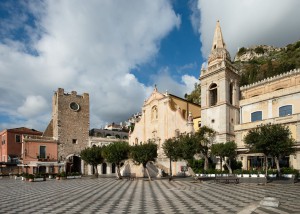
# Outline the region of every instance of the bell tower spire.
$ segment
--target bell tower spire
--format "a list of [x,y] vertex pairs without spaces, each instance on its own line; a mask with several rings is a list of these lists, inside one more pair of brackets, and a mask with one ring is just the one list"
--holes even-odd
[[212,51],[217,48],[221,48],[226,49],[225,43],[224,42],[222,33],[219,21],[218,19],[216,26],[214,34],[213,43],[211,51]]
[[211,67],[209,66],[214,65],[226,59],[226,60],[231,61],[230,55],[226,48],[226,46],[223,37],[222,32],[219,21],[217,21],[217,22],[214,34],[212,47],[211,52],[208,59],[208,67]]

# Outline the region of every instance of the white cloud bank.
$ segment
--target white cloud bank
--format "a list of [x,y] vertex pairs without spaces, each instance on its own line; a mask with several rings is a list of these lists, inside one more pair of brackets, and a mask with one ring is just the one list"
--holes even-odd
[[211,48],[214,31],[217,19],[220,21],[224,39],[232,58],[239,48],[262,44],[278,46],[280,47],[296,41],[300,39],[300,15],[299,11],[300,5],[300,0],[228,0],[224,1],[218,0],[198,0],[198,9],[200,10],[201,20],[199,29],[200,37],[202,44],[202,50],[203,57],[207,58]]
[[[91,128],[98,127],[106,122],[125,120],[129,116],[139,110],[144,100],[149,94],[152,89],[139,82],[134,75],[130,74],[130,70],[140,64],[147,62],[156,55],[159,50],[159,43],[171,30],[180,26],[180,16],[173,11],[170,1],[146,1],[136,0],[118,1],[114,0],[92,1],[87,2],[79,0],[54,1],[50,0],[37,5],[33,3],[27,6],[30,11],[37,16],[38,20],[29,42],[25,44],[11,40],[0,43],[0,114],[13,118],[14,124],[1,124],[2,128],[10,128],[6,126],[24,125],[41,130],[45,128],[51,117],[51,99],[54,91],[60,87],[68,91],[76,90],[80,94],[87,91],[90,95],[91,113]],[[30,55],[27,50],[35,50],[37,55]]]

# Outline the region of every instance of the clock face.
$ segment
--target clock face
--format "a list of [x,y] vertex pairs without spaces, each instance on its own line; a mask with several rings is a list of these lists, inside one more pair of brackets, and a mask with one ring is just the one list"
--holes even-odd
[[78,104],[75,102],[71,102],[70,104],[70,108],[75,111],[78,111],[80,108],[79,104]]

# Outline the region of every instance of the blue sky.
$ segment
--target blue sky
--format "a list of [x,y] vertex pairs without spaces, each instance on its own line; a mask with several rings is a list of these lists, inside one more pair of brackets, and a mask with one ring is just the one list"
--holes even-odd
[[156,83],[160,92],[167,91],[181,97],[192,90],[199,77],[202,64],[206,62],[211,46],[216,21],[220,20],[224,38],[232,59],[238,48],[261,44],[281,46],[300,40],[299,14],[300,2],[296,0],[267,0],[263,1],[255,0],[153,0],[93,0],[89,1],[77,0],[54,1],[48,0],[38,1],[2,0],[0,4],[0,129],[24,126],[43,131],[51,119],[51,101],[53,92],[62,87],[68,92],[75,90],[80,94],[86,92],[90,94],[91,128],[100,128],[107,123],[124,121],[141,109],[143,102],[151,93]]

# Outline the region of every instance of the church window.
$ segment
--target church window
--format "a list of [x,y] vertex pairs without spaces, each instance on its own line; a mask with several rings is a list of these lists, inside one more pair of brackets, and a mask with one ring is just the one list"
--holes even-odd
[[230,83],[229,88],[229,103],[232,104],[233,104],[233,83]]
[[209,96],[210,102],[210,106],[213,106],[217,104],[217,95],[218,97],[217,88],[217,84],[214,83],[210,86],[209,91]]
[[154,120],[158,119],[158,111],[157,106],[153,106],[152,108],[151,115],[151,119]]
[[287,116],[292,114],[292,105],[284,105],[286,106],[281,106],[279,109],[279,116],[282,117]]
[[77,139],[72,139],[72,143],[75,144],[77,144]]
[[135,138],[135,145],[139,144],[138,143],[138,138]]
[[251,122],[260,121],[262,120],[262,111],[258,111],[251,113]]
[[177,139],[180,135],[180,133],[179,129],[176,129],[175,132],[175,136]]

